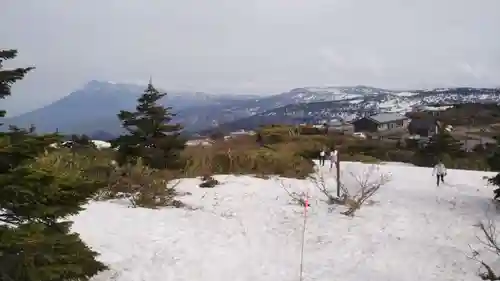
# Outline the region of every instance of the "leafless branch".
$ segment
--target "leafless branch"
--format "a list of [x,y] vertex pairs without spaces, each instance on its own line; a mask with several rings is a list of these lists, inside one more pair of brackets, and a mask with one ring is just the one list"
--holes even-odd
[[[492,219],[488,218],[486,222],[481,222],[476,225],[482,232],[483,238],[477,237],[478,241],[484,246],[486,250],[496,255],[496,256],[500,256],[500,247],[498,243],[496,226]],[[500,276],[496,275],[496,274],[490,265],[489,265],[481,259],[479,259],[480,253],[469,245],[472,255],[467,257],[479,263],[483,267],[485,271],[477,273],[482,280],[500,280]]]
[[323,173],[317,172],[316,172],[314,176],[309,177],[310,182],[323,194],[327,197],[327,203],[331,205],[336,204],[344,204],[344,202],[342,198],[338,198],[332,194],[332,188],[328,185],[326,181]]
[[498,240],[497,238],[498,236],[495,223],[490,219],[488,219],[485,224],[483,221],[476,225],[482,232],[484,237],[484,238],[477,237],[480,243],[487,247],[486,248],[486,249],[500,256],[500,248],[498,244]]
[[293,202],[297,203],[301,206],[306,206],[306,194],[302,192],[303,193],[299,193],[291,191],[290,190],[290,185],[286,186],[283,180],[279,180],[280,185],[287,193],[291,198]]
[[493,281],[496,280],[500,280],[500,276],[497,276],[489,265],[482,260],[478,258],[480,254],[477,250],[475,250],[469,245],[472,255],[466,257],[478,263],[483,267],[484,267],[484,271],[483,272],[479,271],[478,275],[481,279],[482,280],[489,280]]
[[349,216],[353,216],[356,211],[361,208],[361,206],[379,190],[381,186],[385,185],[390,179],[389,175],[381,173],[378,165],[373,165],[359,175],[352,172],[348,173],[350,176],[349,178],[343,177],[340,181],[341,183],[339,187],[341,192],[340,198],[333,195],[332,190],[323,174],[318,171],[317,170],[314,176],[309,177],[309,179],[316,188],[327,197],[327,203],[332,205],[335,204],[345,205],[348,209],[341,214]]
[[345,212],[341,213],[348,216],[353,216],[357,210],[361,208],[361,206],[379,190],[381,186],[385,185],[390,179],[389,175],[387,174],[380,173],[380,167],[376,165],[371,165],[368,169],[359,175],[355,175],[352,171],[350,174],[354,179],[357,190],[352,196],[345,186],[343,192],[345,196],[345,203],[348,208]]

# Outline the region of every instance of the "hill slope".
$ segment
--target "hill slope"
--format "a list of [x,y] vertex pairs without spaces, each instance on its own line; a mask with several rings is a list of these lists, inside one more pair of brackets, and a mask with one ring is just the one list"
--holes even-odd
[[[500,102],[500,89],[485,89],[463,88],[408,91],[398,91],[362,86],[355,87],[312,87],[298,88],[277,95],[263,96],[241,95],[216,95],[204,93],[189,93],[169,92],[161,103],[172,107],[177,116],[174,121],[183,124],[187,132],[196,132],[206,130],[224,124],[222,127],[231,129],[252,128],[261,124],[276,123],[295,123],[299,121],[312,122],[325,119],[340,118],[350,119],[363,114],[389,111],[394,112],[406,112],[416,105],[438,103],[482,102]],[[115,115],[122,109],[129,110],[135,107],[137,98],[143,91],[146,86],[94,81],[90,81],[85,87],[50,105],[17,117],[6,119],[4,123],[26,127],[34,123],[41,132],[51,132],[57,129],[64,133],[91,134],[97,130],[117,135],[123,131]]]
[[[84,87],[49,105],[16,117],[8,118],[3,123],[26,127],[34,123],[40,132],[52,132],[56,130],[66,133],[90,133],[101,130],[111,133],[118,133],[122,131],[116,116],[120,110],[130,110],[135,108],[139,96],[147,86],[141,85],[123,84],[99,81],[89,81]],[[161,100],[162,104],[173,107],[177,111],[194,106],[223,105],[251,97],[245,96],[230,96],[214,95],[196,92],[168,92],[166,97]]]
[[[210,189],[197,189],[198,179],[184,179],[178,187],[193,194],[180,199],[198,209],[193,211],[169,208],[157,210],[135,209],[116,203],[91,203],[86,210],[74,218],[74,230],[101,255],[101,260],[110,266],[110,270],[95,277],[94,281],[114,280],[118,281],[133,280],[198,280],[211,281],[230,280],[255,281],[298,280],[303,218],[303,208],[290,202],[290,197],[280,186],[278,181],[259,179],[246,176],[218,176],[223,185]],[[492,261],[476,237],[478,230],[474,225],[485,217],[485,212],[490,208],[491,188],[485,188],[482,177],[491,173],[470,171],[450,170],[443,187],[437,189],[430,169],[389,164],[380,166],[380,172],[391,175],[392,180],[373,197],[375,203],[359,210],[356,217],[348,218],[340,214],[341,208],[333,209],[323,201],[323,196],[309,181],[284,179],[284,183],[295,191],[309,191],[311,204],[305,233],[304,280],[329,281],[333,279],[348,281],[370,280],[377,281],[405,281],[480,280],[477,276],[478,264],[466,256],[472,254],[469,246],[481,253],[480,257],[488,263]],[[367,165],[347,162],[342,164],[343,174],[363,175],[367,170]],[[357,188],[354,179],[345,177],[344,184],[352,191]],[[328,186],[334,187],[333,175],[323,168]],[[495,222],[500,222],[499,216],[493,216]]]
[[[405,113],[411,111],[413,107],[424,105],[443,104],[478,103],[496,103],[500,102],[500,89],[453,88],[449,89],[424,90],[409,92],[373,92],[363,95],[359,94],[357,95],[353,94],[342,100],[317,102],[290,104],[282,107],[276,108],[234,121],[221,124],[218,129],[225,131],[233,131],[241,129],[250,130],[262,125],[275,124],[284,124],[313,123],[322,122],[333,119],[352,120],[366,114],[373,114],[383,112],[392,112]],[[202,132],[203,133],[210,131],[210,129]]]

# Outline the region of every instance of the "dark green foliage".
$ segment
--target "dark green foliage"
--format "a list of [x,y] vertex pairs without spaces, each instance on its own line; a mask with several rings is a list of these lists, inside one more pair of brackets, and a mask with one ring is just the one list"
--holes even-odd
[[324,134],[325,136],[328,135],[329,129],[329,125],[326,123],[324,123],[323,126]]
[[301,126],[299,129],[300,134],[303,135],[325,135],[325,130],[324,128],[320,128],[308,126]]
[[96,147],[89,137],[85,134],[81,135],[77,135],[73,134],[71,137],[71,150],[74,154],[75,153],[79,151],[85,150],[89,148],[96,148]]
[[[497,137],[497,145],[492,154],[488,157],[487,161],[492,171],[500,171],[500,138]],[[494,177],[491,178],[487,181],[492,184],[496,186],[496,187],[495,191],[494,189],[495,197],[499,197],[500,195],[500,173],[499,173]]]
[[216,130],[212,132],[209,136],[210,139],[215,141],[219,140],[223,140],[225,136],[223,132],[219,130]]
[[257,132],[256,137],[256,143],[261,146],[265,145],[264,144],[263,137],[262,139],[262,134],[259,132]]
[[494,148],[492,148],[492,152],[489,156],[487,160],[488,164],[490,167],[492,171],[500,171],[500,137],[498,137],[496,138],[497,142],[496,147]]
[[185,140],[180,136],[181,124],[169,124],[175,115],[171,112],[172,108],[162,106],[157,102],[167,94],[158,92],[150,82],[144,93],[138,100],[138,104],[135,112],[121,111],[118,115],[123,127],[128,131],[128,135],[123,135],[119,137],[113,142],[113,146],[118,148],[118,157],[117,162],[121,165],[128,163],[135,163],[138,158],[142,158],[144,164],[150,167],[159,169],[172,168],[179,168],[180,164],[180,153],[185,147]]
[[77,144],[83,146],[92,146],[93,144],[88,136],[84,134],[82,135],[75,135],[74,133],[71,137],[71,141],[75,144]]
[[497,175],[493,177],[488,179],[489,183],[493,184],[494,185],[498,187],[496,188],[500,188],[500,173],[498,174]]
[[[60,140],[60,136],[55,135],[36,136],[32,127],[28,130],[11,127],[9,131],[0,134],[0,280],[39,281],[87,280],[101,270],[105,269],[104,265],[94,259],[97,255],[82,242],[77,234],[69,234],[71,223],[63,220],[68,216],[76,214],[82,210],[82,206],[101,186],[78,174],[68,175],[56,175],[50,170],[41,168],[36,165],[37,157],[45,152],[48,145]],[[31,68],[12,70],[0,70],[0,97],[10,96],[10,84],[21,79]],[[10,59],[15,57],[16,51],[0,51],[0,59]]]
[[[3,61],[13,59],[17,56],[17,50],[0,50],[0,99],[4,99],[11,94],[11,87],[16,81],[20,80],[30,71],[34,69],[33,67],[23,68],[10,69],[6,70],[3,69]],[[5,117],[5,111],[0,109],[0,117]]]
[[27,224],[23,224],[16,228],[8,228],[4,226],[0,227],[0,270],[0,280],[32,281],[36,280],[43,281],[87,280],[97,272],[104,269],[103,265],[94,261],[95,253],[89,250],[87,246],[82,242],[77,234],[67,234],[69,230],[69,225],[58,224],[59,229],[40,223],[31,223]]
[[459,156],[463,155],[462,144],[447,132],[443,131],[437,134],[430,138],[425,148],[426,152],[434,155],[438,157],[438,158],[443,155]]
[[[465,103],[463,104],[455,104],[453,107],[439,113],[438,120],[446,124],[454,126],[469,126],[488,125],[498,123],[500,122],[500,106],[495,103]],[[429,112],[410,112],[406,114],[411,118],[433,118],[434,116]],[[494,91],[497,95],[500,90],[488,89],[484,90],[492,94]]]
[[452,137],[447,131],[441,130],[439,133],[431,137],[428,142],[418,149],[416,155],[415,164],[423,166],[431,166],[435,164],[438,160],[442,160],[450,158],[459,158],[465,156],[460,142]]

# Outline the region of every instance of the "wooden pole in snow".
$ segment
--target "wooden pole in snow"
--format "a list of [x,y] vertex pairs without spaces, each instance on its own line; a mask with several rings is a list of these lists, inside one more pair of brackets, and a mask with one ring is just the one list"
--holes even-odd
[[337,197],[340,198],[340,165],[340,152],[337,153],[336,166],[336,171],[337,189]]
[[300,266],[299,281],[303,281],[303,274],[304,256],[305,234],[306,230],[307,220],[308,213],[307,215],[307,210],[309,206],[309,192],[306,192],[304,203],[304,218],[302,231],[301,246],[300,262]]

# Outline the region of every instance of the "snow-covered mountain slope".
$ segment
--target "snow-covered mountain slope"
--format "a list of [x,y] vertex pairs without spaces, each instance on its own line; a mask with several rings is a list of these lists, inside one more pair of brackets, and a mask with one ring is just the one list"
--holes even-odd
[[352,99],[388,94],[398,95],[400,94],[405,95],[404,92],[393,91],[384,89],[362,86],[356,86],[354,87],[307,87],[294,89],[288,92],[277,96],[286,97],[290,100],[292,100],[296,103],[328,101],[335,101]]
[[249,117],[221,124],[220,128],[224,130],[253,129],[261,125],[281,123],[282,124],[293,124],[305,122],[309,123],[322,122],[330,120],[344,120],[349,121],[364,115],[388,112],[406,113],[419,106],[440,104],[441,105],[463,103],[481,103],[500,102],[500,89],[488,89],[460,88],[417,91],[393,91],[362,87],[353,88],[317,88],[313,90],[293,90],[287,94],[289,101],[315,100],[315,102],[302,103],[292,102],[288,105],[257,113]]
[[[85,211],[73,218],[75,223],[73,229],[95,250],[101,254],[99,258],[111,268],[95,277],[92,281],[134,281],[138,280],[159,281],[216,281],[227,280],[254,281],[299,280],[302,233],[304,218],[304,209],[293,202],[278,180],[229,175],[216,177],[222,184],[212,189],[198,189],[199,179],[183,179],[177,188],[193,193],[178,199],[198,209],[193,211],[182,209],[166,209],[152,210],[130,207],[116,203],[90,203]],[[390,164],[382,165],[368,177],[368,165],[346,162],[341,165],[343,182],[353,194],[360,189],[351,175],[372,181],[382,174],[389,175],[390,181],[352,218],[339,214],[344,208],[327,205],[323,194],[308,180],[282,179],[285,186],[298,193],[305,192],[309,194],[310,207],[307,212],[304,242],[303,280],[326,281],[336,280],[351,281],[369,280],[374,281],[433,281],[454,280],[475,281],[480,279],[477,275],[480,264],[470,258],[476,250],[480,259],[491,265],[495,258],[477,238],[482,236],[476,224],[491,215],[493,222],[500,223],[500,218],[494,214],[495,208],[491,202],[492,190],[482,178],[493,174],[485,172],[449,170],[443,186],[437,188],[431,169]],[[328,186],[335,193],[335,175],[327,169],[320,169]]]
[[348,101],[352,104],[357,104],[361,107],[365,107],[386,112],[406,112],[419,105],[479,102],[500,102],[500,89],[470,88],[456,88],[429,90],[401,91],[388,90],[363,86],[345,87],[305,88],[295,89],[280,96],[287,95],[289,99],[299,103],[321,102],[328,101]]
[[[307,121],[319,119],[333,119],[338,118],[351,119],[362,114],[374,112],[404,112],[410,110],[412,106],[424,104],[443,103],[500,101],[500,89],[485,89],[463,88],[410,91],[398,91],[362,86],[354,87],[311,87],[297,88],[287,92],[275,95],[222,95],[199,92],[183,92],[167,91],[167,96],[160,102],[173,108],[173,112],[177,114],[173,121],[181,123],[187,132],[196,132],[235,122],[237,126],[228,126],[237,130],[241,123],[246,124],[245,118],[252,118],[251,123],[257,125],[269,123],[287,123],[301,118]],[[97,130],[117,135],[123,131],[115,115],[121,110],[134,110],[137,98],[147,86],[138,84],[95,81],[90,81],[80,89],[49,105],[25,114],[4,120],[3,123],[26,127],[34,124],[40,132],[52,132],[56,130],[68,134],[92,134]]]

